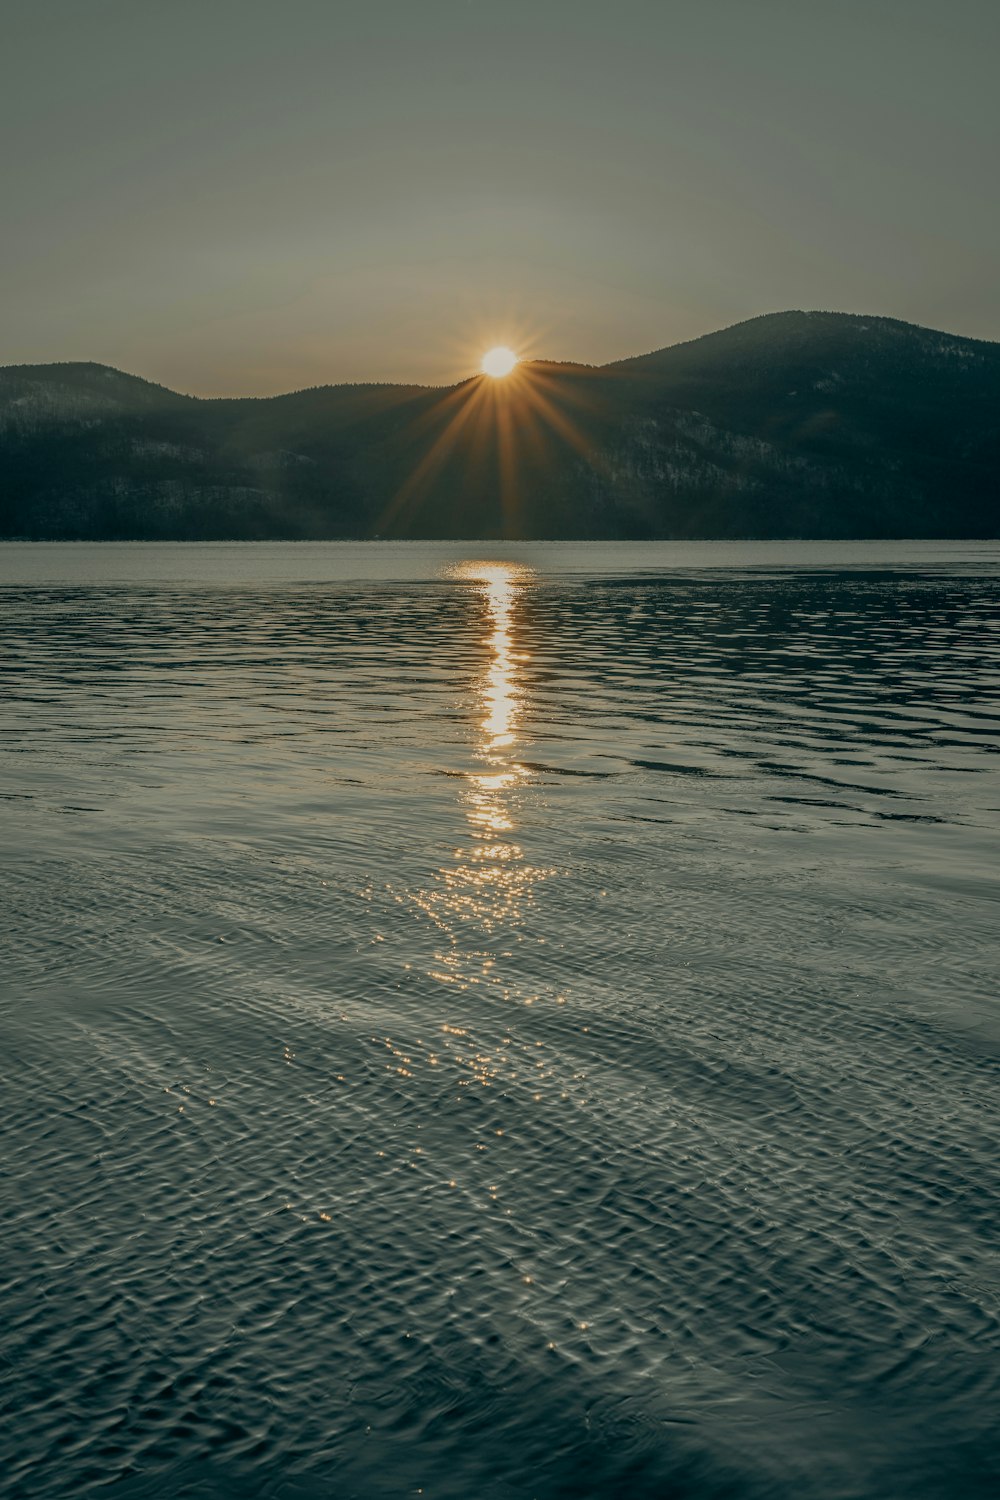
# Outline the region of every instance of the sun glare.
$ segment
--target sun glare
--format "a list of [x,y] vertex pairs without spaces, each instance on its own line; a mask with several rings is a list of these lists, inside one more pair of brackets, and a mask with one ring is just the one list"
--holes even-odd
[[483,357],[481,365],[483,373],[494,378],[501,378],[507,376],[514,368],[518,361],[517,355],[509,348],[505,346],[497,346],[488,351]]

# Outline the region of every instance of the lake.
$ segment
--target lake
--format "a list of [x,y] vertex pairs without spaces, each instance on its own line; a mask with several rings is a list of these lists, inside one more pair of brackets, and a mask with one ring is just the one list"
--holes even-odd
[[965,1500],[994,1493],[1000,1384],[998,1040],[1000,757],[1000,543],[5,545],[0,552],[4,958],[0,1014],[5,1140],[0,1320],[0,1472],[15,1495],[474,1500],[890,1500]]

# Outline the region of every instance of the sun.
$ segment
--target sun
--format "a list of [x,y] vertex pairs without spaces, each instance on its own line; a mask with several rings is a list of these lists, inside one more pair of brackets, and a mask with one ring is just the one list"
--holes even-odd
[[484,374],[494,378],[501,378],[509,375],[518,362],[518,357],[511,349],[505,346],[497,346],[485,353],[481,362],[481,368]]

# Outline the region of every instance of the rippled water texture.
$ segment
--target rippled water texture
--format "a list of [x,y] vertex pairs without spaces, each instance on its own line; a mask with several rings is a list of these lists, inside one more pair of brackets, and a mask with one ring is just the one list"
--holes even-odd
[[997,1111],[998,548],[994,547],[389,547],[8,548],[3,557],[2,894],[7,952],[0,1009],[6,1161],[2,1208],[0,1489],[15,1495],[179,1497],[726,1500],[963,1500],[990,1494],[1000,1376],[996,1267]]

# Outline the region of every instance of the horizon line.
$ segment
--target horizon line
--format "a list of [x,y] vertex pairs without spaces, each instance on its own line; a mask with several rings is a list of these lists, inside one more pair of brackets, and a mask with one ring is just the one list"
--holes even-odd
[[[279,400],[316,391],[340,389],[391,389],[427,392],[455,390],[464,385],[487,378],[480,370],[454,381],[438,383],[400,380],[338,380],[297,387],[264,395],[249,394],[201,395],[172,387],[104,361],[79,359],[16,363],[0,365],[0,376],[16,371],[88,368],[110,372],[191,401],[210,402]],[[856,312],[817,308],[804,309],[790,308],[755,314],[687,339],[683,339],[598,364],[577,360],[562,360],[541,356],[519,360],[518,365],[545,365],[589,371],[611,370],[676,349],[680,349],[764,320],[797,317],[826,317],[891,324],[972,344],[1000,348],[1000,340],[961,334],[880,313]]]

